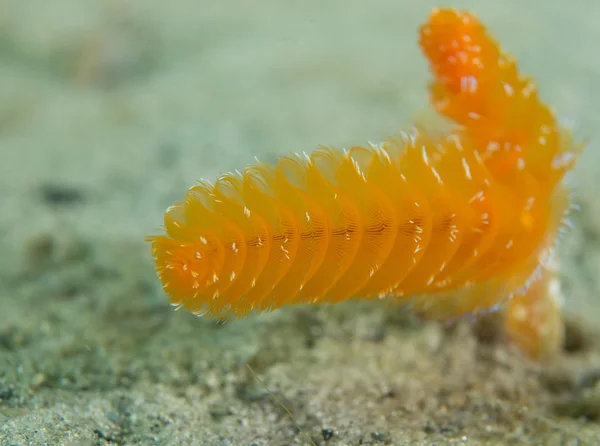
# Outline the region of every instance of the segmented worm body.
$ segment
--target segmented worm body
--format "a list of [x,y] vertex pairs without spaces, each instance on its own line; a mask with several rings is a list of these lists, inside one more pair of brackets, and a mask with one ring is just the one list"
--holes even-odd
[[444,133],[415,128],[377,144],[346,149],[322,147],[311,153],[281,158],[275,166],[259,162],[240,173],[224,175],[213,185],[204,181],[188,190],[184,201],[174,204],[165,214],[166,235],[150,237],[158,274],[171,301],[193,312],[208,313],[219,318],[238,317],[253,311],[271,310],[287,304],[338,302],[354,297],[391,297],[405,302],[426,316],[445,319],[509,303],[505,314],[507,331],[531,354],[540,355],[556,349],[562,338],[556,271],[551,259],[556,236],[568,206],[568,195],[561,183],[564,175],[571,169],[580,151],[546,105],[539,100],[533,80],[519,76],[515,62],[499,48],[476,18],[465,12],[437,9],[420,31],[420,43],[436,79],[430,88],[433,107],[456,124]]

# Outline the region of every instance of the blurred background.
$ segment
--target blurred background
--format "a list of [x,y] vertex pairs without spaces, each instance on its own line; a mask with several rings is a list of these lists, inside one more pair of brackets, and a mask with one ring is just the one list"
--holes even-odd
[[[573,217],[574,229],[565,238],[560,254],[567,310],[590,327],[600,316],[599,280],[600,254],[599,146],[600,60],[598,54],[600,3],[591,0],[530,2],[456,1],[264,1],[54,0],[0,1],[0,444],[303,444],[310,441],[331,444],[411,444],[460,441],[466,436],[489,444],[559,438],[568,439],[599,431],[597,424],[578,424],[599,412],[600,391],[594,390],[587,413],[553,411],[577,392],[525,381],[541,372],[536,366],[515,358],[498,345],[482,347],[471,330],[447,333],[443,327],[416,324],[388,314],[381,305],[350,304],[337,309],[289,309],[223,327],[171,309],[156,278],[144,237],[159,231],[164,210],[200,178],[210,179],[259,159],[271,161],[288,152],[309,151],[321,143],[341,146],[381,140],[428,112],[426,87],[430,78],[417,44],[417,32],[433,6],[467,8],[477,14],[506,49],[515,55],[523,72],[537,78],[541,96],[576,127],[578,136],[591,142],[573,176],[580,211]],[[578,381],[585,366],[597,371],[598,362],[590,352],[555,364],[549,382]],[[519,411],[532,404],[556,421],[546,424]],[[283,398],[297,419],[300,431],[260,382]],[[466,402],[443,399],[433,388],[464,397]],[[259,381],[243,366],[250,361],[265,381]],[[496,365],[500,354],[508,355],[506,371]],[[499,404],[482,409],[484,400]]]

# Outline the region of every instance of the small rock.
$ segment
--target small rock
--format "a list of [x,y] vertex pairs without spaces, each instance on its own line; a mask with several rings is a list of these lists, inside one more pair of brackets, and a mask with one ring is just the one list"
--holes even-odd
[[379,442],[388,442],[388,439],[386,435],[382,433],[376,432],[372,432],[371,435],[372,439]]
[[326,428],[322,430],[323,439],[326,441],[330,440],[333,436],[334,435],[334,431],[332,429]]
[[210,414],[212,418],[218,421],[226,416],[232,415],[233,413],[231,409],[227,406],[223,404],[214,404],[210,409]]

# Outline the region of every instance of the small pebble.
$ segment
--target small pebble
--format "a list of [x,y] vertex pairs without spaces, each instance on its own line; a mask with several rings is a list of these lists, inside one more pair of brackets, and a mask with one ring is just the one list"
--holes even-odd
[[226,416],[232,415],[233,413],[231,409],[227,406],[222,404],[214,404],[210,409],[210,414],[212,418],[218,421]]
[[372,439],[376,441],[380,441],[381,442],[386,441],[386,437],[385,434],[381,433],[373,432],[371,435]]
[[43,202],[51,206],[71,206],[83,203],[85,199],[84,193],[79,189],[65,185],[57,184],[43,184],[40,188],[40,195]]
[[326,441],[330,440],[333,436],[334,435],[334,431],[332,429],[326,428],[322,430],[323,439]]

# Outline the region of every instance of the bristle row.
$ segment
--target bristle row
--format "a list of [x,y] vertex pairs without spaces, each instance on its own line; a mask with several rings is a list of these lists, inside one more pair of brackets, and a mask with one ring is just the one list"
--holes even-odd
[[[322,148],[307,158],[285,158],[276,166],[263,165],[251,166],[240,175],[225,175],[213,186],[196,186],[188,192],[186,200],[167,211],[165,221],[168,236],[154,239],[158,270],[165,288],[174,302],[194,311],[225,317],[272,309],[291,303],[335,302],[354,297],[406,296],[458,288],[472,282],[480,283],[514,274],[516,259],[532,257],[538,242],[536,235],[546,233],[538,227],[548,218],[526,208],[526,200],[495,181],[466,139],[453,135],[436,140],[423,134],[416,133],[369,148],[354,147],[349,150]],[[462,306],[459,312],[474,311],[475,307]],[[498,300],[508,293],[495,293]]]

